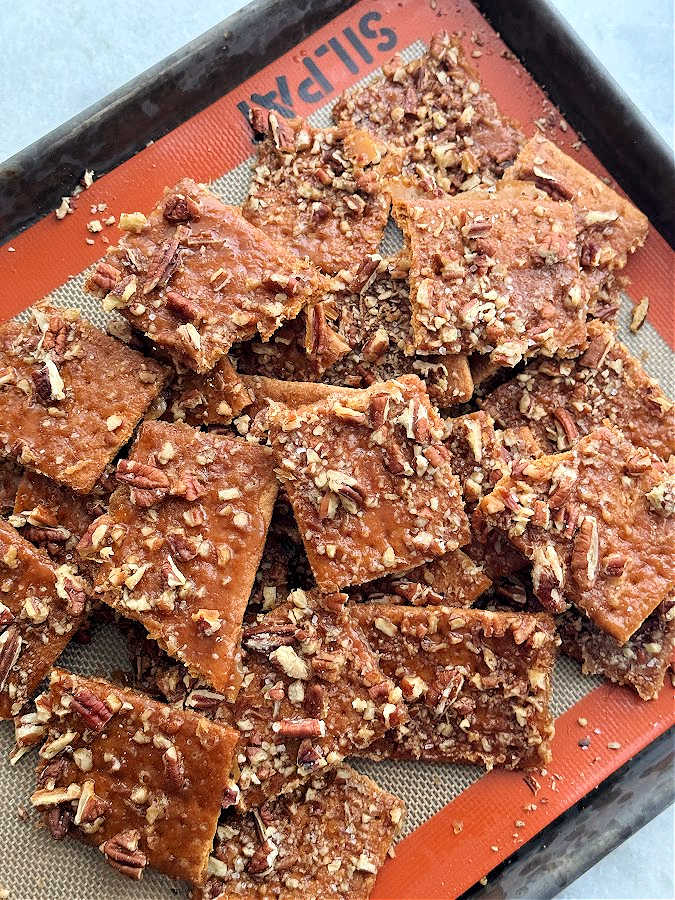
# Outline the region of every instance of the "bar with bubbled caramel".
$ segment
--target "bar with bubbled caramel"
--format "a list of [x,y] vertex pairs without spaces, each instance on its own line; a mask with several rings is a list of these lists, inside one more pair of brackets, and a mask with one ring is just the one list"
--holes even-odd
[[293,409],[277,403],[267,412],[270,441],[277,456],[277,472],[288,494],[318,586],[324,591],[363,583],[384,575],[400,573],[445,554],[468,542],[469,536],[458,483],[450,467],[449,454],[441,442],[442,422],[430,404],[422,383],[416,376],[405,376],[342,396]]
[[538,767],[550,760],[550,743],[554,729],[549,707],[556,640],[553,619],[547,615],[516,614],[434,606],[420,607],[380,604],[358,604],[352,613],[379,658],[382,669],[400,687],[411,718],[392,730],[363,754],[378,759],[389,757],[444,762],[456,762],[512,768]]
[[200,432],[187,425],[153,421],[144,423],[128,459],[120,460],[116,472],[120,485],[111,497],[109,511],[92,523],[79,545],[82,555],[98,562],[95,591],[120,614],[139,620],[169,654],[184,662],[188,668],[230,695],[238,687],[238,646],[241,623],[262,552],[277,491],[271,450],[246,441]]
[[49,711],[46,739],[39,752],[37,787],[31,798],[32,805],[43,812],[48,829],[56,840],[71,834],[98,848],[107,862],[117,871],[133,879],[140,879],[147,865],[173,877],[199,883],[206,877],[207,863],[229,777],[237,732],[192,712],[171,708],[139,693],[100,679],[87,678],[57,669],[51,673],[49,690],[41,705]]
[[187,178],[168,190],[147,218],[141,213],[123,214],[119,221],[124,233],[118,245],[110,249],[86,284],[87,290],[104,299],[105,309],[117,309],[135,329],[142,332],[177,363],[198,372],[207,372],[228,352],[232,344],[260,334],[264,341],[286,320],[295,318],[305,305],[322,301],[330,283],[318,270],[245,220],[238,209],[224,204],[206,188]]

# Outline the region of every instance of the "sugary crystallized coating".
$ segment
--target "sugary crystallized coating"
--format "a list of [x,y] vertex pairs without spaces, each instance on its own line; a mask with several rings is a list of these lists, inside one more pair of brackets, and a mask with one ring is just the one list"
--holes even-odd
[[428,353],[479,353],[488,355],[493,363],[514,367],[522,358],[534,355],[573,355],[583,348],[586,335],[587,296],[581,284],[576,242],[576,226],[572,207],[543,198],[529,198],[516,184],[496,192],[476,191],[444,200],[423,200],[402,189],[393,193],[394,213],[408,243],[413,331],[417,351]]
[[468,607],[491,586],[491,581],[485,574],[482,566],[478,565],[462,550],[455,550],[437,559],[416,568],[402,575],[386,576],[350,590],[351,597],[356,601],[410,603],[415,606],[437,604]]
[[33,307],[31,319],[25,324],[13,320],[0,324],[0,453],[16,458],[20,463],[82,493],[88,493],[122,446],[129,440],[136,425],[161,390],[168,376],[167,368],[137,353],[80,318],[80,311],[41,305]]
[[0,519],[0,719],[17,715],[26,701],[31,697],[44,677],[84,620],[87,602],[82,582],[69,566],[56,568],[45,554],[22,537],[12,526]]
[[18,485],[11,522],[26,539],[46,550],[50,557],[58,563],[79,567],[83,563],[76,550],[76,546],[92,521],[105,511],[115,482],[106,474],[97,483],[91,493],[84,495],[77,494],[67,487],[36,473],[25,472]]
[[203,186],[186,178],[169,190],[147,218],[139,212],[121,216],[121,225],[125,233],[116,247],[110,249],[86,284],[87,290],[104,298],[105,309],[117,309],[134,328],[143,332],[179,364],[201,373],[209,371],[236,341],[247,340],[259,333],[265,341],[285,320],[295,318],[304,306],[322,300],[330,282],[319,271],[246,221],[239,210],[223,203]]
[[46,741],[41,748],[37,789],[30,798],[33,805],[44,812],[48,829],[57,840],[71,833],[100,849],[109,864],[124,875],[140,880],[146,865],[172,876],[197,883],[203,880],[229,774],[237,734],[233,729],[219,725],[191,712],[171,708],[134,691],[97,679],[86,678],[57,669],[52,672],[48,694],[42,698],[41,707],[48,712]]
[[494,486],[509,469],[509,458],[495,429],[493,420],[483,410],[454,418],[444,420],[445,433],[444,442],[452,457],[452,467],[461,484],[466,508],[472,511],[483,495],[490,492]]
[[403,823],[404,805],[400,799],[380,789],[374,782],[346,765],[314,777],[309,784],[290,795],[267,803],[261,809],[249,814],[228,813],[218,829],[213,853],[209,861],[210,878],[204,887],[194,892],[192,900],[231,900],[244,897],[248,900],[314,900],[367,900],[372,891],[377,873]]
[[612,681],[632,687],[643,700],[656,699],[663,686],[666,672],[672,661],[675,644],[675,596],[671,594],[668,598],[664,599],[626,643],[621,645],[610,635],[598,628],[586,617],[570,609],[557,619],[557,627],[561,638],[563,651],[581,663],[583,675],[602,675]]
[[520,768],[545,764],[551,759],[549,743],[555,729],[549,708],[556,641],[554,622],[548,615],[530,615],[432,606],[416,608],[382,604],[355,605],[353,614],[379,658],[382,669],[401,689],[410,717],[365,752],[377,759],[390,757]]
[[400,172],[400,157],[379,139],[346,123],[336,126],[316,129],[301,119],[288,120],[266,109],[252,108],[250,116],[254,131],[266,136],[259,146],[248,197],[242,208],[243,215],[271,238],[311,261],[325,272],[332,274],[356,265],[364,255],[377,249],[387,221],[390,201],[382,185],[382,180]]
[[441,408],[468,401],[473,393],[473,385],[467,357],[463,355],[418,356],[414,349],[406,262],[401,256],[387,259],[375,253],[363,258],[355,273],[341,273],[345,288],[335,296],[336,316],[331,325],[351,349],[332,365],[323,376],[324,381],[361,388],[405,374],[414,374],[424,379],[430,400]]
[[500,528],[531,562],[534,591],[544,606],[556,612],[564,611],[571,601],[622,645],[671,591],[675,576],[675,560],[672,552],[674,532],[672,515],[675,511],[675,475],[660,459],[626,441],[618,431],[602,427],[577,442],[571,451],[530,461],[516,474],[505,476],[481,502],[477,511],[489,525]]
[[297,590],[290,593],[287,602],[246,625],[242,638],[242,688],[232,704],[208,686],[185,677],[182,667],[160,670],[155,677],[158,688],[172,704],[179,703],[237,727],[241,734],[237,749],[235,779],[228,802],[248,810],[281,793],[288,793],[321,770],[368,746],[388,729],[408,717],[398,688],[383,674],[362,633],[343,606],[346,596],[340,594],[324,595]]
[[139,620],[166,651],[223,692],[236,691],[238,683],[238,645],[241,623],[263,548],[277,490],[270,450],[241,440],[199,432],[184,424],[145,422],[128,459],[119,462],[116,477],[122,484],[112,495],[108,512],[92,523],[79,545],[82,555],[98,562],[95,590],[121,614]]
[[181,421],[196,427],[215,424],[227,425],[251,403],[251,398],[228,357],[222,357],[209,373],[201,375],[191,372],[179,372],[171,385],[167,408],[167,418],[173,421]]
[[334,119],[339,122],[348,121],[371,132],[404,152],[404,174],[425,191],[455,193],[494,183],[514,159],[522,143],[523,135],[515,124],[501,115],[492,96],[482,88],[477,73],[467,62],[458,36],[441,31],[432,37],[429,50],[422,57],[405,64],[398,55],[382,67],[382,76],[341,96],[333,110]]
[[398,380],[375,384],[369,389],[295,409],[276,404],[268,412],[269,437],[278,459],[277,474],[288,493],[317,583],[323,591],[365,582],[383,575],[406,571],[463,545],[469,538],[467,520],[463,510],[459,486],[449,464],[449,455],[439,439],[443,431],[438,415],[430,405],[422,384],[415,376],[403,376]]
[[635,445],[644,447],[667,460],[675,451],[675,430],[672,426],[673,403],[666,396],[656,381],[648,376],[640,363],[617,338],[612,328],[599,321],[592,321],[588,327],[589,346],[579,358],[567,360],[536,360],[513,379],[501,385],[481,401],[482,406],[502,427],[528,425],[545,452],[555,452],[567,449],[581,437],[607,420],[623,432]]
[[[601,287],[611,285],[610,271],[624,268],[630,254],[644,244],[648,230],[648,220],[637,208],[542,135],[537,133],[524,146],[513,164],[505,173],[504,184],[515,182],[531,182],[555,201],[568,201],[574,209],[578,229],[577,240],[583,273],[592,293],[596,293]],[[592,310],[598,305],[592,301]]]

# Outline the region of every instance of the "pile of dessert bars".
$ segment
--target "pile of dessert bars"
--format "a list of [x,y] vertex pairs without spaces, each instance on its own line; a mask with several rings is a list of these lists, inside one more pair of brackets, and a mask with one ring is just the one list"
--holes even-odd
[[[193,884],[193,898],[366,898],[403,822],[403,803],[344,762],[347,757],[410,759],[520,768],[545,766],[550,758],[552,670],[558,646],[590,672],[630,686],[645,700],[657,696],[669,666],[675,631],[673,528],[675,493],[673,405],[615,335],[626,258],[646,240],[647,220],[632,205],[539,134],[528,141],[500,112],[465,59],[459,39],[440,32],[424,56],[407,64],[395,57],[376,80],[342,97],[334,108],[335,126],[319,129],[256,107],[250,113],[259,152],[243,209],[226,206],[204,186],[187,179],[167,190],[153,211],[120,216],[121,237],[85,284],[115,316],[107,335],[80,318],[78,311],[39,303],[27,321],[0,325],[0,717],[15,719],[13,762],[38,747],[37,783],[31,799],[55,840],[73,835],[96,847],[119,873],[139,880],[147,865]],[[126,635],[134,672],[116,683],[52,667],[75,633],[107,616]],[[404,236],[404,250],[389,259],[377,253],[390,213]]]

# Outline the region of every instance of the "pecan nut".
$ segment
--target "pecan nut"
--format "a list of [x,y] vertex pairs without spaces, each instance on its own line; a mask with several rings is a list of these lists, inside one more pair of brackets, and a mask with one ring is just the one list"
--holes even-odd
[[82,687],[77,690],[71,702],[71,709],[78,713],[85,721],[88,727],[93,729],[99,731],[106,725],[113,715],[113,711],[101,700],[87,688]]
[[18,661],[21,651],[22,641],[18,626],[14,625],[9,625],[0,636],[0,691],[2,691],[10,673]]
[[170,483],[168,477],[157,467],[127,459],[121,459],[118,464],[116,474],[117,479],[139,489],[167,493]]
[[108,863],[123,874],[136,880],[140,880],[147,863],[147,856],[137,848],[141,837],[139,830],[131,829],[119,833],[101,844],[99,848],[103,853]]
[[594,516],[586,515],[581,522],[579,528],[574,537],[571,561],[571,569],[573,577],[582,590],[588,590],[593,587],[597,577],[599,548],[597,521]]
[[290,646],[298,640],[298,627],[291,624],[280,624],[278,625],[256,625],[245,628],[242,635],[242,643],[249,649],[261,652],[271,651],[283,646]]

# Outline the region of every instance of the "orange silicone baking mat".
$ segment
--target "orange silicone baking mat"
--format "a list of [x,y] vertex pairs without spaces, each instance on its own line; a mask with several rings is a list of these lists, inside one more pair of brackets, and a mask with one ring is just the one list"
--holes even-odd
[[[50,214],[0,248],[0,309],[3,317],[14,316],[50,292],[58,303],[77,304],[97,322],[101,314],[81,292],[82,272],[105,253],[106,239],[115,242],[115,226],[90,234],[86,222],[152,207],[164,188],[185,176],[214,184],[214,189],[231,202],[242,200],[248,181],[252,139],[243,111],[247,102],[274,104],[318,122],[328,121],[328,106],[344,89],[371,75],[395,51],[411,58],[419,54],[434,31],[443,28],[463,34],[466,50],[504,114],[519,120],[528,136],[537,128],[602,177],[606,172],[468,0],[370,2],[357,4],[250,79],[94,183],[77,198],[77,211],[60,221]],[[556,669],[556,731],[551,768],[539,777],[536,795],[518,772],[481,773],[471,767],[394,763],[358,765],[385,787],[401,793],[410,808],[408,832],[380,873],[373,896],[395,900],[457,897],[674,723],[673,690],[668,678],[658,701],[642,702],[631,691],[580,676],[577,665],[562,659]],[[107,870],[95,853],[72,842],[56,845],[30,820],[17,819],[17,807],[26,803],[32,789],[32,760],[25,758],[10,772],[6,762],[0,762],[0,885],[24,900],[59,897],[172,898],[174,889],[166,879],[149,872],[141,885],[130,885]],[[649,319],[636,337],[628,333],[629,300],[622,312],[622,337],[667,390],[672,376],[673,316],[673,253],[653,228],[645,246],[628,264],[632,299],[650,296]],[[64,663],[80,671],[109,671],[125,663],[124,649],[112,632],[101,632],[88,647],[70,647]],[[12,744],[10,723],[0,723],[0,754]],[[590,733],[591,748],[580,749],[578,741]],[[35,863],[36,859],[47,861],[48,875]],[[99,204],[107,204],[104,212],[90,212]],[[77,877],[77,892],[69,889]]]

